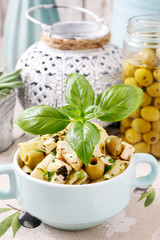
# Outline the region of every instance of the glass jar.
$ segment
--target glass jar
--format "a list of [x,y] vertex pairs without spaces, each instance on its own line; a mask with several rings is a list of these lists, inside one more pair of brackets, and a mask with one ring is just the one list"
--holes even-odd
[[124,40],[124,52],[122,78],[124,84],[129,84],[134,85],[143,89],[143,99],[142,103],[139,108],[126,119],[121,122],[121,137],[126,141],[132,144],[135,148],[135,152],[141,152],[150,153],[156,157],[160,159],[160,15],[144,15],[142,16],[137,16],[132,18],[128,20],[127,34]]

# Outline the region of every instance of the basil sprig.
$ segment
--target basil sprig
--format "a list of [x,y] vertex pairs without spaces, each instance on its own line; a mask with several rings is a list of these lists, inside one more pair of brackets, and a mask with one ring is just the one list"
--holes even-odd
[[43,105],[34,106],[24,111],[17,119],[15,123],[18,126],[24,131],[34,135],[51,134],[62,130],[67,127],[69,123],[73,122],[67,134],[67,138],[68,142],[79,158],[87,167],[92,157],[95,146],[99,141],[100,137],[100,133],[96,126],[88,121],[92,119],[97,118],[105,122],[110,121],[114,122],[119,121],[127,117],[139,107],[142,101],[143,93],[142,89],[134,86],[124,84],[113,86],[107,89],[97,97],[94,106],[94,92],[89,82],[81,75],[76,73],[71,73],[66,81],[65,96],[65,100],[69,105],[64,106],[60,109],[55,108]]

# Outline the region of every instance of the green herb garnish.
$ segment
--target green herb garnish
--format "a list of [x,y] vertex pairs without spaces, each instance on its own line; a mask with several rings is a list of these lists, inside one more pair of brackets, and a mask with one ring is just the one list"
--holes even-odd
[[112,164],[105,167],[104,174],[108,172],[108,171],[112,169],[112,168],[115,164],[116,160],[111,158],[112,159],[107,160],[111,163],[112,163]]
[[10,93],[10,89],[15,88],[19,88],[24,86],[24,84],[21,80],[20,82],[20,75],[21,69],[17,70],[8,74],[4,75],[2,71],[0,73],[0,98],[5,96]]
[[41,149],[34,149],[34,151],[43,153],[45,156],[45,151]]
[[74,169],[72,169],[69,175],[70,175],[76,172]]
[[83,172],[79,172],[77,175],[77,177],[81,179],[82,178],[84,177],[84,173]]
[[54,148],[51,152],[55,157],[57,152],[56,149],[56,148]]
[[54,174],[54,172],[51,172],[47,170],[43,173],[43,178],[46,179],[46,177],[49,182],[50,182]]
[[25,110],[17,119],[14,123],[24,131],[34,135],[53,134],[64,129],[72,122],[72,124],[67,134],[67,140],[70,145],[77,155],[78,158],[87,166],[89,163],[93,154],[94,149],[100,138],[100,132],[95,125],[88,121],[92,119],[97,118],[105,122],[107,121],[116,122],[121,120],[127,117],[139,107],[142,101],[143,95],[143,90],[133,85],[121,84],[114,86],[108,88],[95,99],[93,90],[89,82],[81,75],[76,73],[71,73],[67,79],[65,90],[65,101],[69,104],[59,109],[43,105],[34,106]]

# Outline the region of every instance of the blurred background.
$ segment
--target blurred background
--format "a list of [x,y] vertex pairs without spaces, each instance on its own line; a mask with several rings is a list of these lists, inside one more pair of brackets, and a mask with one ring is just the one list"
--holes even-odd
[[[88,0],[56,0],[55,3],[58,4],[62,4],[73,5],[86,8],[92,11],[100,17],[103,17],[107,19],[108,21],[109,27],[111,27],[112,10],[112,6],[113,0],[100,0],[97,2],[98,1]],[[0,3],[0,65],[2,62],[2,45],[4,29],[5,17],[6,17],[7,9],[8,5],[11,0],[1,0]],[[91,19],[88,15],[78,12],[74,13],[76,12],[74,10],[73,14],[69,11],[64,10],[66,9],[60,9],[59,12],[59,17],[61,21],[68,20],[91,20]],[[37,0],[30,1],[33,3],[32,5],[36,5],[38,3]],[[24,4],[27,4],[27,1],[29,1],[29,0],[23,0]],[[17,0],[14,2],[16,3],[18,1]],[[18,25],[17,23],[17,27],[18,29]],[[43,3],[45,2],[44,0]],[[25,19],[25,14],[24,17]]]

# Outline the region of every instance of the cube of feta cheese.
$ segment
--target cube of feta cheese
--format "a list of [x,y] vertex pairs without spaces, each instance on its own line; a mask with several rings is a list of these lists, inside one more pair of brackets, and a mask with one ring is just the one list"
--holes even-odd
[[131,145],[125,142],[122,142],[122,151],[120,155],[120,158],[124,160],[130,160],[131,157],[135,150],[135,148]]
[[73,167],[76,171],[80,169],[83,165],[82,161],[78,158],[75,152],[70,152],[72,153],[64,153],[63,156],[65,161],[72,166],[72,169]]

